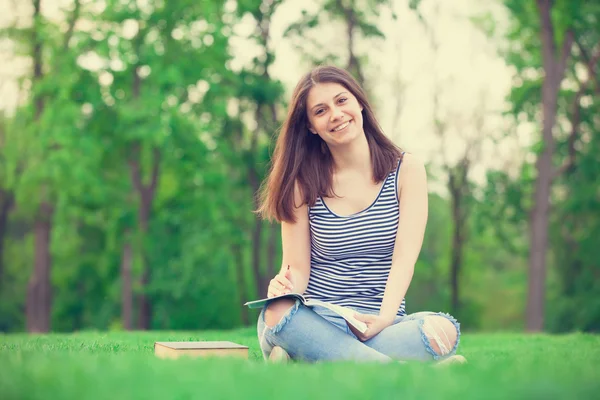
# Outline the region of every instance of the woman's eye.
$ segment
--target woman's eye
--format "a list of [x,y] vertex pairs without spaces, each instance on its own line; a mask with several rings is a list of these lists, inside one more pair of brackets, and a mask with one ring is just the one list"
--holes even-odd
[[347,100],[347,98],[341,98],[340,97],[339,102],[346,102]]
[[315,113],[315,115],[320,115],[323,111],[323,109],[318,109]]

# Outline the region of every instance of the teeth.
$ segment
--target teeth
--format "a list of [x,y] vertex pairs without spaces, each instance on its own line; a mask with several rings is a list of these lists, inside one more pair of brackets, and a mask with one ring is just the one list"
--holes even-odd
[[347,126],[349,125],[350,121],[347,122],[332,130],[334,131],[338,131],[343,129]]

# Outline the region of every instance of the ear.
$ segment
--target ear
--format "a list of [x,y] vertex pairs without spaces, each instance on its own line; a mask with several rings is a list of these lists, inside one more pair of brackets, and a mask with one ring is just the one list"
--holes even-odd
[[317,134],[316,130],[313,129],[312,126],[309,125],[308,127],[309,131],[313,134]]

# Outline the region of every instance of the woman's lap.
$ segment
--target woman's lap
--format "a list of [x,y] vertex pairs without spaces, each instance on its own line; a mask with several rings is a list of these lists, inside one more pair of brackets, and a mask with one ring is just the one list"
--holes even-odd
[[265,358],[267,357],[274,346],[280,346],[286,350],[293,359],[299,359],[307,361],[336,361],[340,360],[371,361],[390,361],[388,357],[374,350],[347,334],[338,327],[323,318],[309,308],[302,305],[298,302],[286,313],[279,323],[269,329],[264,322],[264,308],[260,315],[257,326],[258,330],[259,342]]
[[[360,342],[348,327],[344,319],[327,309],[320,307],[314,309],[306,307],[297,302],[288,312],[277,325],[269,329],[264,322],[264,309],[259,318],[258,325],[259,342],[266,358],[273,346],[280,346],[287,350],[292,358],[310,361],[353,360],[362,361],[419,360],[423,361],[443,359],[455,353],[459,342],[460,331],[459,324],[451,316],[442,313],[422,312],[396,317],[394,323],[366,342]],[[432,347],[424,329],[426,317],[441,316],[451,321],[457,329],[457,342],[450,351],[440,355]],[[354,309],[359,312],[367,312],[363,310]]]

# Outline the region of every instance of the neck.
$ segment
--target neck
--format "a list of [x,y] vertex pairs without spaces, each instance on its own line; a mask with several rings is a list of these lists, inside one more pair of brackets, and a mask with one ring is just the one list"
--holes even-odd
[[369,147],[365,134],[363,133],[360,137],[345,145],[339,146],[329,146],[334,162],[334,170],[336,174],[351,172],[363,174],[372,178],[372,168]]

